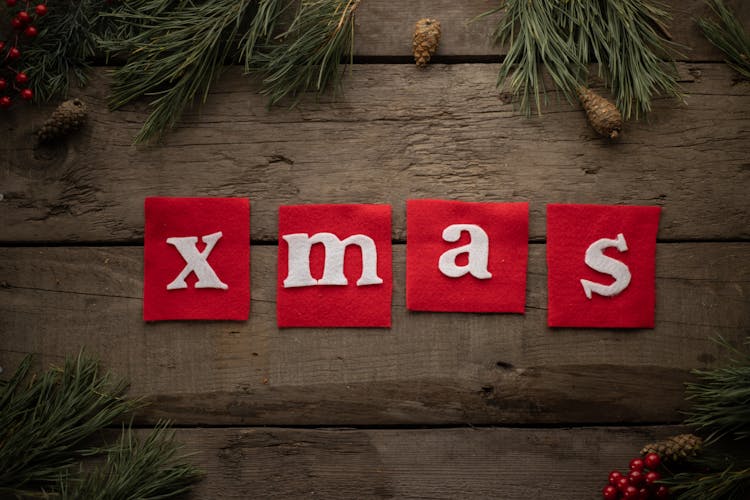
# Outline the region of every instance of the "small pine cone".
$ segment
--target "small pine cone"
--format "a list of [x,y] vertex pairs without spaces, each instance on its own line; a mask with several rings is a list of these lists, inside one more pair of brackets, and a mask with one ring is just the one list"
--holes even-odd
[[695,457],[700,451],[702,446],[703,440],[699,437],[692,434],[679,434],[657,442],[648,444],[641,449],[641,454],[656,453],[665,461],[675,463],[680,462],[688,458]]
[[86,120],[87,116],[87,112],[85,104],[79,99],[73,99],[64,102],[54,111],[49,119],[45,121],[41,128],[37,131],[37,135],[40,142],[51,142],[66,136],[82,127]]
[[425,67],[429,62],[431,57],[437,50],[441,34],[441,29],[440,22],[435,19],[423,18],[418,21],[415,26],[415,30],[413,38],[413,53],[417,67]]
[[622,127],[622,116],[615,104],[587,88],[582,86],[578,90],[578,95],[583,108],[586,112],[587,116],[589,122],[596,132],[602,136],[612,139],[616,139],[620,134]]

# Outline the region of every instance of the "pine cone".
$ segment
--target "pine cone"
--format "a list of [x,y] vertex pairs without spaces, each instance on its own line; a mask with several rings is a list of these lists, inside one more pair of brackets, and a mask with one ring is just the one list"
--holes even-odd
[[622,117],[615,104],[587,88],[582,86],[578,90],[578,95],[583,108],[586,112],[588,120],[591,125],[598,134],[611,139],[616,139],[620,134],[622,127]]
[[703,440],[699,437],[692,434],[679,434],[657,442],[648,444],[641,450],[641,454],[655,453],[659,455],[662,460],[676,463],[695,456],[700,452],[702,446]]
[[429,62],[431,57],[437,50],[441,34],[440,22],[435,19],[423,18],[418,21],[415,26],[415,30],[413,38],[413,51],[416,64],[419,67],[425,67]]
[[41,128],[37,131],[37,135],[40,142],[50,142],[66,136],[82,127],[86,120],[87,116],[87,112],[85,104],[79,99],[73,99],[64,102],[58,106],[49,119],[45,121]]

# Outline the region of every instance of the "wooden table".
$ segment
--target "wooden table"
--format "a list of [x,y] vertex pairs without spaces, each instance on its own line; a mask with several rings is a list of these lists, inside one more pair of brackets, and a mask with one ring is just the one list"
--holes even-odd
[[[204,107],[185,116],[179,128],[155,148],[130,145],[147,111],[143,102],[114,113],[106,111],[108,68],[95,67],[89,87],[76,91],[91,107],[90,124],[77,138],[58,148],[35,150],[30,134],[51,108],[21,111],[2,118],[0,152],[0,364],[8,373],[26,353],[36,353],[39,366],[57,362],[84,347],[133,383],[131,393],[153,401],[136,419],[143,427],[168,417],[180,428],[177,435],[207,474],[193,498],[408,498],[595,499],[610,469],[624,467],[646,441],[671,434],[685,406],[682,389],[691,369],[716,366],[722,353],[709,339],[717,333],[734,342],[743,339],[750,326],[750,242],[748,189],[750,172],[750,84],[741,82],[699,32],[692,19],[707,10],[700,0],[674,1],[674,40],[692,47],[678,66],[688,105],[659,97],[649,121],[627,123],[621,142],[608,144],[594,136],[580,108],[554,102],[543,117],[522,118],[507,97],[495,89],[497,50],[490,43],[491,20],[467,26],[465,20],[496,5],[491,0],[369,1],[362,2],[357,20],[357,59],[340,100],[305,98],[297,108],[268,110],[254,83],[231,69],[215,87]],[[394,205],[393,329],[276,329],[275,307],[277,211],[280,204],[366,202]],[[549,330],[546,323],[545,206],[549,202],[643,204],[663,206],[657,254],[657,328],[641,331]],[[405,199],[425,197],[478,201],[530,201],[530,255],[526,315],[408,313],[404,300]],[[146,325],[142,320],[143,199],[150,195],[248,197],[252,203],[252,314],[248,322],[169,322]],[[442,20],[444,34],[437,63],[422,71],[411,65],[410,44],[412,24],[425,14]],[[741,6],[743,19],[750,20],[750,6]]]

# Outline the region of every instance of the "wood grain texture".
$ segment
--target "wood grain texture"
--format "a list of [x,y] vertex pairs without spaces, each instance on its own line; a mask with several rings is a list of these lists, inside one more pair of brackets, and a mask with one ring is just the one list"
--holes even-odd
[[26,352],[39,353],[41,363],[56,362],[84,346],[118,373],[131,379],[133,394],[147,396],[155,402],[138,419],[145,423],[166,416],[181,424],[312,425],[459,424],[678,422],[678,409],[684,407],[683,386],[690,369],[713,366],[721,351],[709,339],[718,333],[735,342],[745,338],[749,323],[750,243],[660,244],[657,253],[657,327],[654,331],[551,330],[546,327],[546,276],[543,245],[531,245],[526,315],[410,313],[404,307],[404,245],[395,246],[393,329],[277,329],[275,312],[276,250],[272,246],[252,247],[252,310],[249,322],[165,322],[146,325],[141,319],[142,248],[5,248],[0,263],[0,367],[13,367]]
[[[497,14],[473,23],[467,23],[471,18],[495,8],[501,3],[495,0],[466,0],[459,2],[452,0],[413,0],[394,4],[394,0],[367,0],[362,2],[357,12],[356,22],[355,53],[360,56],[403,56],[408,57],[412,56],[411,41],[415,22],[422,17],[434,17],[441,21],[442,33],[437,60],[446,57],[459,60],[463,57],[495,56],[505,52],[503,48],[494,46],[491,35],[501,14]],[[708,15],[709,10],[703,0],[666,0],[666,4],[673,17],[670,28],[674,43],[680,44],[684,59],[695,61],[722,61],[722,55],[704,38],[694,19]],[[741,0],[728,0],[727,4],[734,8],[746,25],[750,25],[750,6]]]
[[108,81],[102,68],[83,93],[91,108],[90,123],[80,137],[59,148],[34,150],[29,132],[43,120],[45,110],[31,111],[24,117],[11,113],[2,126],[10,139],[0,145],[0,241],[51,242],[134,242],[143,239],[143,198],[154,195],[250,197],[252,204],[251,234],[253,241],[276,241],[278,205],[305,203],[370,202],[394,204],[394,239],[405,239],[405,199],[430,197],[476,201],[531,201],[530,238],[541,241],[545,233],[544,203],[559,202],[645,204],[663,206],[660,240],[747,239],[750,235],[747,219],[750,207],[745,188],[750,180],[750,114],[750,85],[733,83],[731,71],[724,64],[682,64],[680,69],[689,98],[687,107],[668,99],[658,99],[650,123],[628,123],[621,143],[607,144],[595,136],[579,109],[555,102],[544,117],[520,118],[494,88],[496,65],[433,65],[425,73],[406,65],[356,65],[343,98],[335,103],[306,100],[295,109],[266,109],[264,101],[239,74],[226,75],[200,113],[189,114],[160,147],[135,147],[130,144],[145,115],[143,104],[113,113],[104,111]]
[[196,453],[192,460],[207,473],[190,498],[201,499],[293,498],[358,499],[392,498],[407,499],[476,499],[493,498],[506,500],[541,499],[598,500],[611,469],[626,470],[628,463],[645,443],[677,433],[681,429],[670,427],[547,429],[503,429],[479,428],[412,430],[313,430],[273,428],[205,429],[178,430],[176,438],[185,444],[185,451]]

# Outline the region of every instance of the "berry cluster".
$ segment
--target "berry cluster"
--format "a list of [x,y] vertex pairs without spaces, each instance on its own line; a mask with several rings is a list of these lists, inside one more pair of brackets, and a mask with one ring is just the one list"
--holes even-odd
[[605,500],[633,499],[635,500],[666,499],[670,497],[670,492],[666,486],[655,484],[662,477],[658,471],[661,461],[659,456],[655,453],[649,453],[643,458],[638,457],[631,460],[629,464],[629,470],[625,475],[616,469],[610,473],[608,485],[603,488],[602,495]]
[[22,63],[24,46],[38,35],[38,29],[34,24],[39,18],[47,14],[48,9],[45,3],[38,4],[32,7],[31,2],[27,0],[20,3],[16,0],[4,0],[11,13],[15,10],[15,14],[10,21],[10,27],[13,33],[7,40],[0,40],[0,109],[9,109],[13,104],[14,93],[25,101],[31,101],[34,96],[33,92],[29,87],[29,76],[19,68]]

